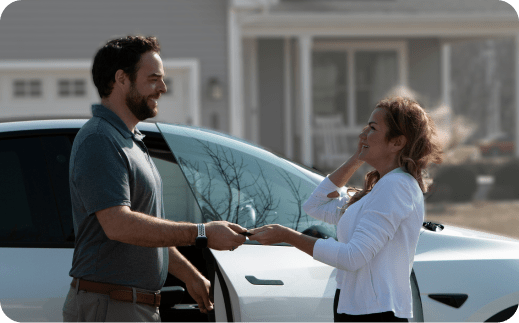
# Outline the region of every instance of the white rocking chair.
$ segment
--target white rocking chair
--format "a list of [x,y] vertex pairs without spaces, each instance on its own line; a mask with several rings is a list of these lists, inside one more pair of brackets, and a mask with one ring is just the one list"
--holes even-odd
[[345,131],[346,127],[342,120],[342,115],[333,115],[329,116],[315,116],[315,123],[314,132],[316,140],[316,147],[318,167],[328,168],[333,167],[337,167],[345,161],[349,157],[349,153],[347,135]]

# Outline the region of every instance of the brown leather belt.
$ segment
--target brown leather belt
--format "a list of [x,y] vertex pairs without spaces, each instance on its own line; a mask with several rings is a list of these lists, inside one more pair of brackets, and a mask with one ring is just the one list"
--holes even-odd
[[[76,282],[79,281],[79,290],[95,293],[105,294],[109,295],[111,299],[127,302],[133,302],[133,292],[131,287],[119,285],[88,281],[81,279],[74,278],[71,284],[72,288],[76,288]],[[159,307],[161,298],[160,291],[154,292],[147,292],[140,290],[136,290],[136,302],[149,305],[156,307]]]

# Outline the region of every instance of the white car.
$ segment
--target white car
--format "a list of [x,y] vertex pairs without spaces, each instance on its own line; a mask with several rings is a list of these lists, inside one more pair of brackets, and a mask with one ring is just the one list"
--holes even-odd
[[[55,120],[0,123],[0,199],[2,223],[0,230],[0,304],[5,314],[14,321],[62,321],[61,310],[71,279],[68,275],[72,261],[74,239],[68,183],[68,160],[74,136],[86,120]],[[192,127],[157,123],[139,123],[138,128],[146,135],[145,142],[162,176],[167,216],[171,220],[197,223],[223,219],[251,228],[271,223],[279,223],[317,237],[335,237],[335,227],[306,216],[301,206],[322,179],[322,175],[279,157],[261,148],[217,132]],[[161,317],[166,321],[333,321],[332,308],[336,270],[315,260],[289,245],[264,246],[248,241],[235,251],[200,251],[192,247],[178,248],[214,285],[215,311],[209,315],[201,314],[179,280],[170,275],[162,292]],[[413,293],[415,321],[505,321],[516,312],[519,301],[519,241],[432,223],[424,223],[419,240],[411,282]]]

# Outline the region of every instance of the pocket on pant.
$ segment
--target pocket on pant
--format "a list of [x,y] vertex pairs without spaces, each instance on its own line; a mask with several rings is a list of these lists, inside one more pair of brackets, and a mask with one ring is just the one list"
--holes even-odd
[[86,292],[80,290],[77,296],[79,313],[78,317],[79,321],[90,322],[104,322],[106,318],[109,296],[107,295]]
[[77,306],[76,291],[74,288],[70,288],[70,289],[67,295],[62,309],[63,313],[63,318],[64,322],[77,322]]

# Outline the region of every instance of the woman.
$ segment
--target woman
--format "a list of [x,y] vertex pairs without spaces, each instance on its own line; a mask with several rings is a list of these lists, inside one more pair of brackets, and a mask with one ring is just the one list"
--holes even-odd
[[[421,174],[430,162],[441,163],[443,154],[436,140],[434,123],[417,102],[406,98],[397,97],[380,101],[372,113],[367,125],[359,136],[358,148],[352,157],[331,174],[317,187],[303,207],[309,216],[337,225],[337,239],[317,239],[279,225],[271,225],[251,230],[251,240],[256,240],[263,244],[288,243],[309,254],[317,260],[337,268],[337,289],[334,304],[334,321],[341,321],[398,321],[405,321],[412,317],[412,296],[410,284],[410,276],[419,234],[424,218],[424,203],[423,194],[427,189]],[[348,193],[356,193],[352,196],[339,193],[354,173],[364,162],[376,169],[366,175],[363,190],[348,189]]]

